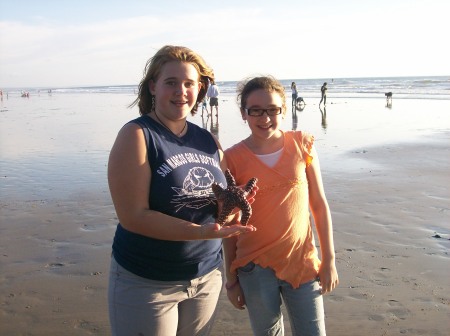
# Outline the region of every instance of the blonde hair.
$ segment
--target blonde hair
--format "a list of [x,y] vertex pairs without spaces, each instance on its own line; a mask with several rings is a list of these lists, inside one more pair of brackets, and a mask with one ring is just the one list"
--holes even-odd
[[[202,83],[201,88],[197,97],[197,103],[202,101],[206,94],[210,81],[214,81],[214,74],[212,69],[206,63],[201,56],[190,49],[182,46],[177,46],[167,45],[158,50],[158,52],[148,60],[144,69],[144,76],[139,85],[138,95],[134,102],[129,106],[131,107],[138,105],[140,114],[143,115],[150,113],[153,109],[153,100],[148,85],[150,81],[157,81],[160,75],[162,67],[167,63],[173,61],[183,62],[192,64],[196,69],[199,75],[199,81]],[[197,112],[198,104],[195,104],[190,113],[193,115]]]

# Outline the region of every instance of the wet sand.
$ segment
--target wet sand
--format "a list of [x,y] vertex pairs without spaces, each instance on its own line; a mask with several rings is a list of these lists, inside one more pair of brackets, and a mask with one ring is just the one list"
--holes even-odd
[[[450,310],[449,255],[450,240],[449,207],[450,128],[449,101],[394,100],[392,108],[385,108],[383,99],[329,99],[325,123],[316,102],[307,102],[306,108],[297,114],[297,129],[306,129],[315,135],[323,173],[325,186],[333,217],[337,263],[341,284],[335,291],[325,297],[327,335],[448,335]],[[133,97],[124,95],[84,95],[31,96],[29,100],[10,98],[0,103],[0,216],[0,335],[109,335],[106,295],[111,244],[117,221],[106,184],[106,166],[108,151],[120,126],[138,113],[125,108]],[[223,98],[218,123],[213,116],[212,129],[219,137],[225,148],[246,136],[248,127],[242,123],[232,98]],[[213,335],[251,335],[247,312],[234,309],[222,292]],[[211,129],[211,120],[197,115],[190,120]],[[285,129],[295,128],[295,119],[289,111]]]

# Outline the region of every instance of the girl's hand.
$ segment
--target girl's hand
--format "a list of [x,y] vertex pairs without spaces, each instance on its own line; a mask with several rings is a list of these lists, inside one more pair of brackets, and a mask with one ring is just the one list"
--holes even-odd
[[321,290],[321,294],[325,294],[329,293],[336,288],[339,283],[338,273],[337,272],[336,267],[334,262],[322,262],[322,263],[319,270],[319,278],[320,284],[322,288]]
[[200,239],[210,239],[227,238],[239,235],[243,233],[251,232],[256,231],[256,228],[251,225],[244,226],[240,224],[236,224],[224,226],[220,226],[219,224],[215,223],[213,224],[205,224],[200,227],[201,232]]
[[243,294],[243,292],[238,282],[236,285],[231,285],[231,287],[227,289],[227,296],[229,300],[235,308],[242,310],[246,309],[245,308],[245,298]]

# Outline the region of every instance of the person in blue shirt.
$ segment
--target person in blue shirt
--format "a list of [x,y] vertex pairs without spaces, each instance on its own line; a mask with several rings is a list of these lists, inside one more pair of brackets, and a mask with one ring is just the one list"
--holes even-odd
[[[212,70],[199,55],[187,48],[178,46],[164,46],[146,64],[145,75],[139,86],[138,97],[131,106],[137,105],[141,116],[127,123],[119,132],[111,151],[108,166],[108,178],[110,191],[119,222],[114,236],[108,293],[110,322],[113,335],[209,335],[222,285],[222,239],[253,231],[254,227],[237,224],[221,226],[217,223],[218,206],[211,187],[214,182],[225,187],[226,181],[223,172],[226,168],[222,150],[217,140],[210,132],[186,120],[189,114],[195,114],[213,78]],[[253,189],[247,199],[252,202],[257,188]]]

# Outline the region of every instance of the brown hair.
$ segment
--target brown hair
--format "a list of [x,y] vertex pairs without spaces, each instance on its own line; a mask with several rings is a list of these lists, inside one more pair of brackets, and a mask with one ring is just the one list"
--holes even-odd
[[[148,60],[144,69],[144,76],[139,85],[138,95],[134,102],[129,106],[131,107],[138,105],[140,114],[143,115],[150,113],[153,109],[152,102],[152,95],[149,89],[149,83],[151,80],[155,82],[157,81],[160,75],[162,67],[167,63],[173,61],[183,62],[192,64],[196,69],[199,75],[199,79],[202,85],[197,98],[197,103],[201,102],[205,96],[209,85],[209,81],[214,81],[214,75],[213,71],[206,63],[201,56],[188,48],[180,46],[176,46],[166,45],[157,51],[155,55]],[[195,104],[190,113],[193,115],[197,112],[198,104]]]
[[286,109],[286,100],[285,91],[283,86],[278,80],[271,76],[263,76],[261,77],[256,77],[249,79],[247,79],[239,83],[237,89],[237,102],[241,109],[245,109],[248,97],[252,92],[261,89],[265,90],[269,92],[275,92],[279,94],[282,99],[282,107],[284,112]]

